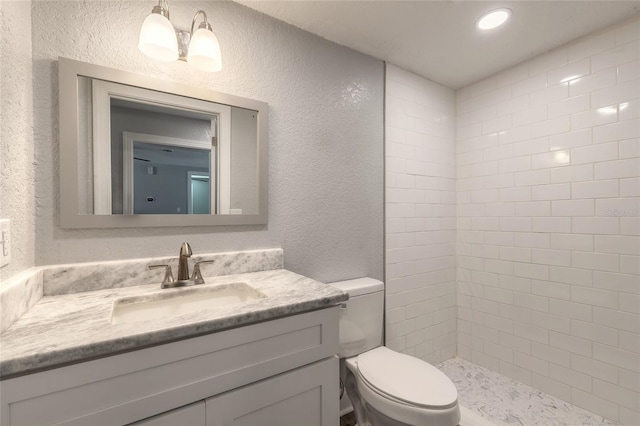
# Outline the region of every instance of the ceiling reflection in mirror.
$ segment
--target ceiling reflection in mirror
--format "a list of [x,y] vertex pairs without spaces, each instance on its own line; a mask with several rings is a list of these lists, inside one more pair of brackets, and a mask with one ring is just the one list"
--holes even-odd
[[[106,79],[74,71],[76,99],[70,100],[68,94],[62,94],[63,79],[72,84],[70,77],[61,75],[60,107],[76,106],[77,116],[73,117],[61,110],[61,178],[76,175],[78,206],[74,216],[138,216],[142,218],[156,217],[138,226],[174,226],[180,223],[168,216],[247,216],[247,221],[236,219],[210,221],[199,219],[194,224],[223,224],[266,223],[266,123],[267,111],[265,103],[203,90],[209,94],[198,99],[192,94],[201,92],[194,88],[158,81],[163,90],[148,87],[148,82],[133,84],[125,78]],[[99,74],[112,75],[102,71],[107,69],[60,58],[61,74],[70,65],[77,67],[83,65]],[[76,155],[75,174],[62,168],[67,157],[64,153]],[[69,135],[63,128],[62,121],[75,118],[76,135]],[[109,227],[129,223],[110,218],[108,222],[89,219],[89,223],[105,223],[96,227]],[[217,95],[237,102],[212,102]],[[61,183],[61,195],[68,200],[69,190]],[[181,90],[171,93],[164,86],[174,86]],[[76,144],[69,144],[66,137],[78,139]],[[61,205],[61,211],[69,210],[68,206]],[[190,96],[184,96],[181,92],[187,91]],[[131,77],[130,73],[116,72]]]

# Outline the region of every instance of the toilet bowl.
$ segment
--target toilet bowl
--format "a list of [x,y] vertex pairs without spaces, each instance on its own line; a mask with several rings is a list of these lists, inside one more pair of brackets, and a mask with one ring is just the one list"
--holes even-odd
[[382,345],[384,286],[382,282],[368,277],[330,284],[350,294],[349,299],[343,308],[340,320],[340,346],[339,355],[344,363],[343,380],[347,395],[352,404],[359,425],[386,426],[418,425],[431,426],[454,426],[460,423],[460,408],[458,404],[457,391],[450,379],[435,367],[420,359],[396,352]]

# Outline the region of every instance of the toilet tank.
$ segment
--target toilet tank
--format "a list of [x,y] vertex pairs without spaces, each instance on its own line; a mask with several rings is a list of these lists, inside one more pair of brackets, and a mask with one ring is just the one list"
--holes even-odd
[[384,285],[381,281],[370,278],[361,278],[345,281],[335,282],[329,284],[349,294],[349,300],[345,302],[346,308],[341,310],[340,319],[340,329],[339,333],[340,347],[338,355],[342,358],[351,357],[367,351],[383,344]]

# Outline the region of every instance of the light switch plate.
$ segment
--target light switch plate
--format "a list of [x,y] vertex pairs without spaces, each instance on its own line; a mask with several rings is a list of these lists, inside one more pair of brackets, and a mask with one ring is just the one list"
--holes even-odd
[[3,267],[10,263],[11,259],[11,246],[10,223],[10,219],[2,219],[0,222],[0,267]]

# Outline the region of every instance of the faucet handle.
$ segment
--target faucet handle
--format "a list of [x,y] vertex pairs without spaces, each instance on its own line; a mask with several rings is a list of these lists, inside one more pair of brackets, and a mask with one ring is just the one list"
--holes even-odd
[[165,274],[160,288],[164,288],[171,287],[170,283],[171,284],[175,281],[172,272],[171,266],[166,264],[159,264],[155,265],[149,265],[148,268],[149,270],[161,268],[165,268]]
[[205,261],[201,261],[197,262],[194,266],[193,273],[191,280],[196,284],[204,284],[205,282],[203,277],[201,271],[200,265],[206,263],[214,263],[214,260],[203,260]]

